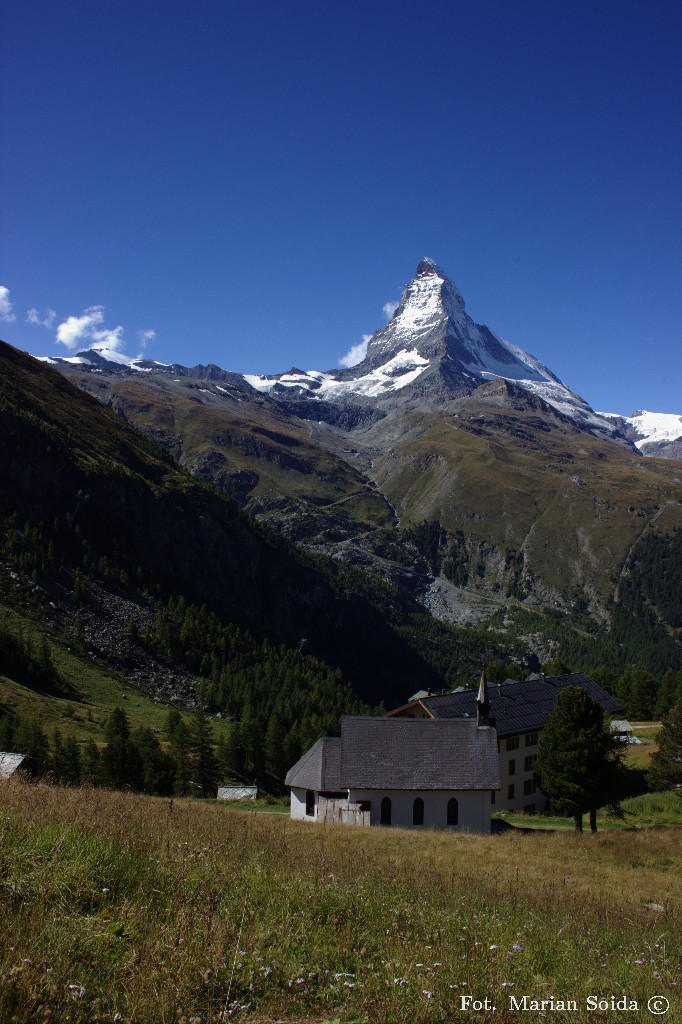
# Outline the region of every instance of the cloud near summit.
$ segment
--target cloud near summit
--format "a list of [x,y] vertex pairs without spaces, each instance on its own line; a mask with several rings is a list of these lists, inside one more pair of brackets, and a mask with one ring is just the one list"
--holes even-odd
[[351,367],[362,361],[365,357],[367,349],[368,343],[371,337],[369,334],[364,334],[361,341],[351,347],[347,353],[338,360],[339,364],[344,367]]
[[[68,317],[57,326],[56,335],[56,342],[63,345],[70,351],[96,348],[100,351],[105,350],[110,353],[121,353],[125,343],[123,325],[110,328],[104,327],[105,308],[99,304],[85,309],[82,315]],[[138,332],[140,344],[143,349],[155,336],[155,331]]]
[[[358,364],[365,358],[368,344],[371,334],[363,334],[361,341],[352,346],[346,354],[339,358],[338,363],[339,365],[347,368]],[[388,301],[382,306],[383,313],[387,321],[391,320],[400,302],[392,302]]]

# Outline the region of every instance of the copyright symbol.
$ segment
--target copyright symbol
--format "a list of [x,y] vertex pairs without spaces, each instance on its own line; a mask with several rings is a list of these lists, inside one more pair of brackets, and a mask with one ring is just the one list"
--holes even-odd
[[667,1013],[669,1008],[669,1000],[663,996],[654,996],[649,999],[647,1005],[649,1010],[652,1014],[661,1015]]

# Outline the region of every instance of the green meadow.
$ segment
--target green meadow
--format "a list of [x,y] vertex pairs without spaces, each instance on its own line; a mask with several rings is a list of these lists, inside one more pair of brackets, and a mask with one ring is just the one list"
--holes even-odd
[[[670,827],[590,834],[510,831],[493,836],[321,826],[208,802],[160,799],[101,790],[60,788],[9,782],[0,786],[0,1021],[19,1024],[50,1021],[73,1024],[194,1024],[337,1021],[341,1024],[528,1020],[652,1022],[646,1001],[657,996],[670,1000],[669,1022],[682,1020],[680,992],[680,941],[682,929],[682,853],[679,830]],[[576,1011],[537,1013],[512,1009],[523,995],[536,1000],[575,1000]],[[635,1001],[637,1009],[588,1011],[588,997]],[[495,1005],[497,1010],[468,1008],[467,996]]]

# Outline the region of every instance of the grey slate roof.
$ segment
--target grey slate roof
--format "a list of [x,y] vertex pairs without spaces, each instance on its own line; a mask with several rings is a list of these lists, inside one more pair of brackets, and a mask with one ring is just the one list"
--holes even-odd
[[340,780],[341,739],[337,737],[322,737],[310,748],[288,772],[285,779],[285,784],[289,786],[320,791],[337,791],[342,788]]
[[287,774],[286,782],[289,786],[320,791],[336,791],[350,788],[390,790],[488,790],[500,788],[496,731],[491,728],[478,728],[475,721],[459,720],[436,721],[421,719],[358,717],[347,716],[342,719],[341,739],[326,737],[318,741]]
[[[501,685],[488,682],[488,693],[491,705],[490,716],[494,721],[499,737],[543,729],[553,709],[560,690],[568,686],[579,686],[604,707],[608,715],[623,714],[622,706],[586,674],[578,673],[556,676],[538,677],[519,682],[509,681]],[[442,694],[422,698],[417,702],[437,720],[448,720],[466,718],[476,721],[476,690],[469,690],[456,693]]]

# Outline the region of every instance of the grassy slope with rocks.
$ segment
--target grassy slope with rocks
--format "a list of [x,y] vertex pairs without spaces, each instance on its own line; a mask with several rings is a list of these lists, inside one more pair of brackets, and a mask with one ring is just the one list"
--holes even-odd
[[436,686],[436,674],[416,650],[399,638],[389,620],[401,617],[402,599],[378,582],[331,561],[300,556],[284,542],[255,527],[233,503],[187,475],[131,427],[66,381],[59,373],[3,345],[0,384],[0,453],[6,466],[0,508],[5,524],[8,562],[72,591],[76,569],[113,589],[161,597],[181,593],[189,603],[207,606],[223,619],[249,630],[258,638],[295,647],[306,636],[307,651],[339,668],[365,699],[376,701],[423,679]]

